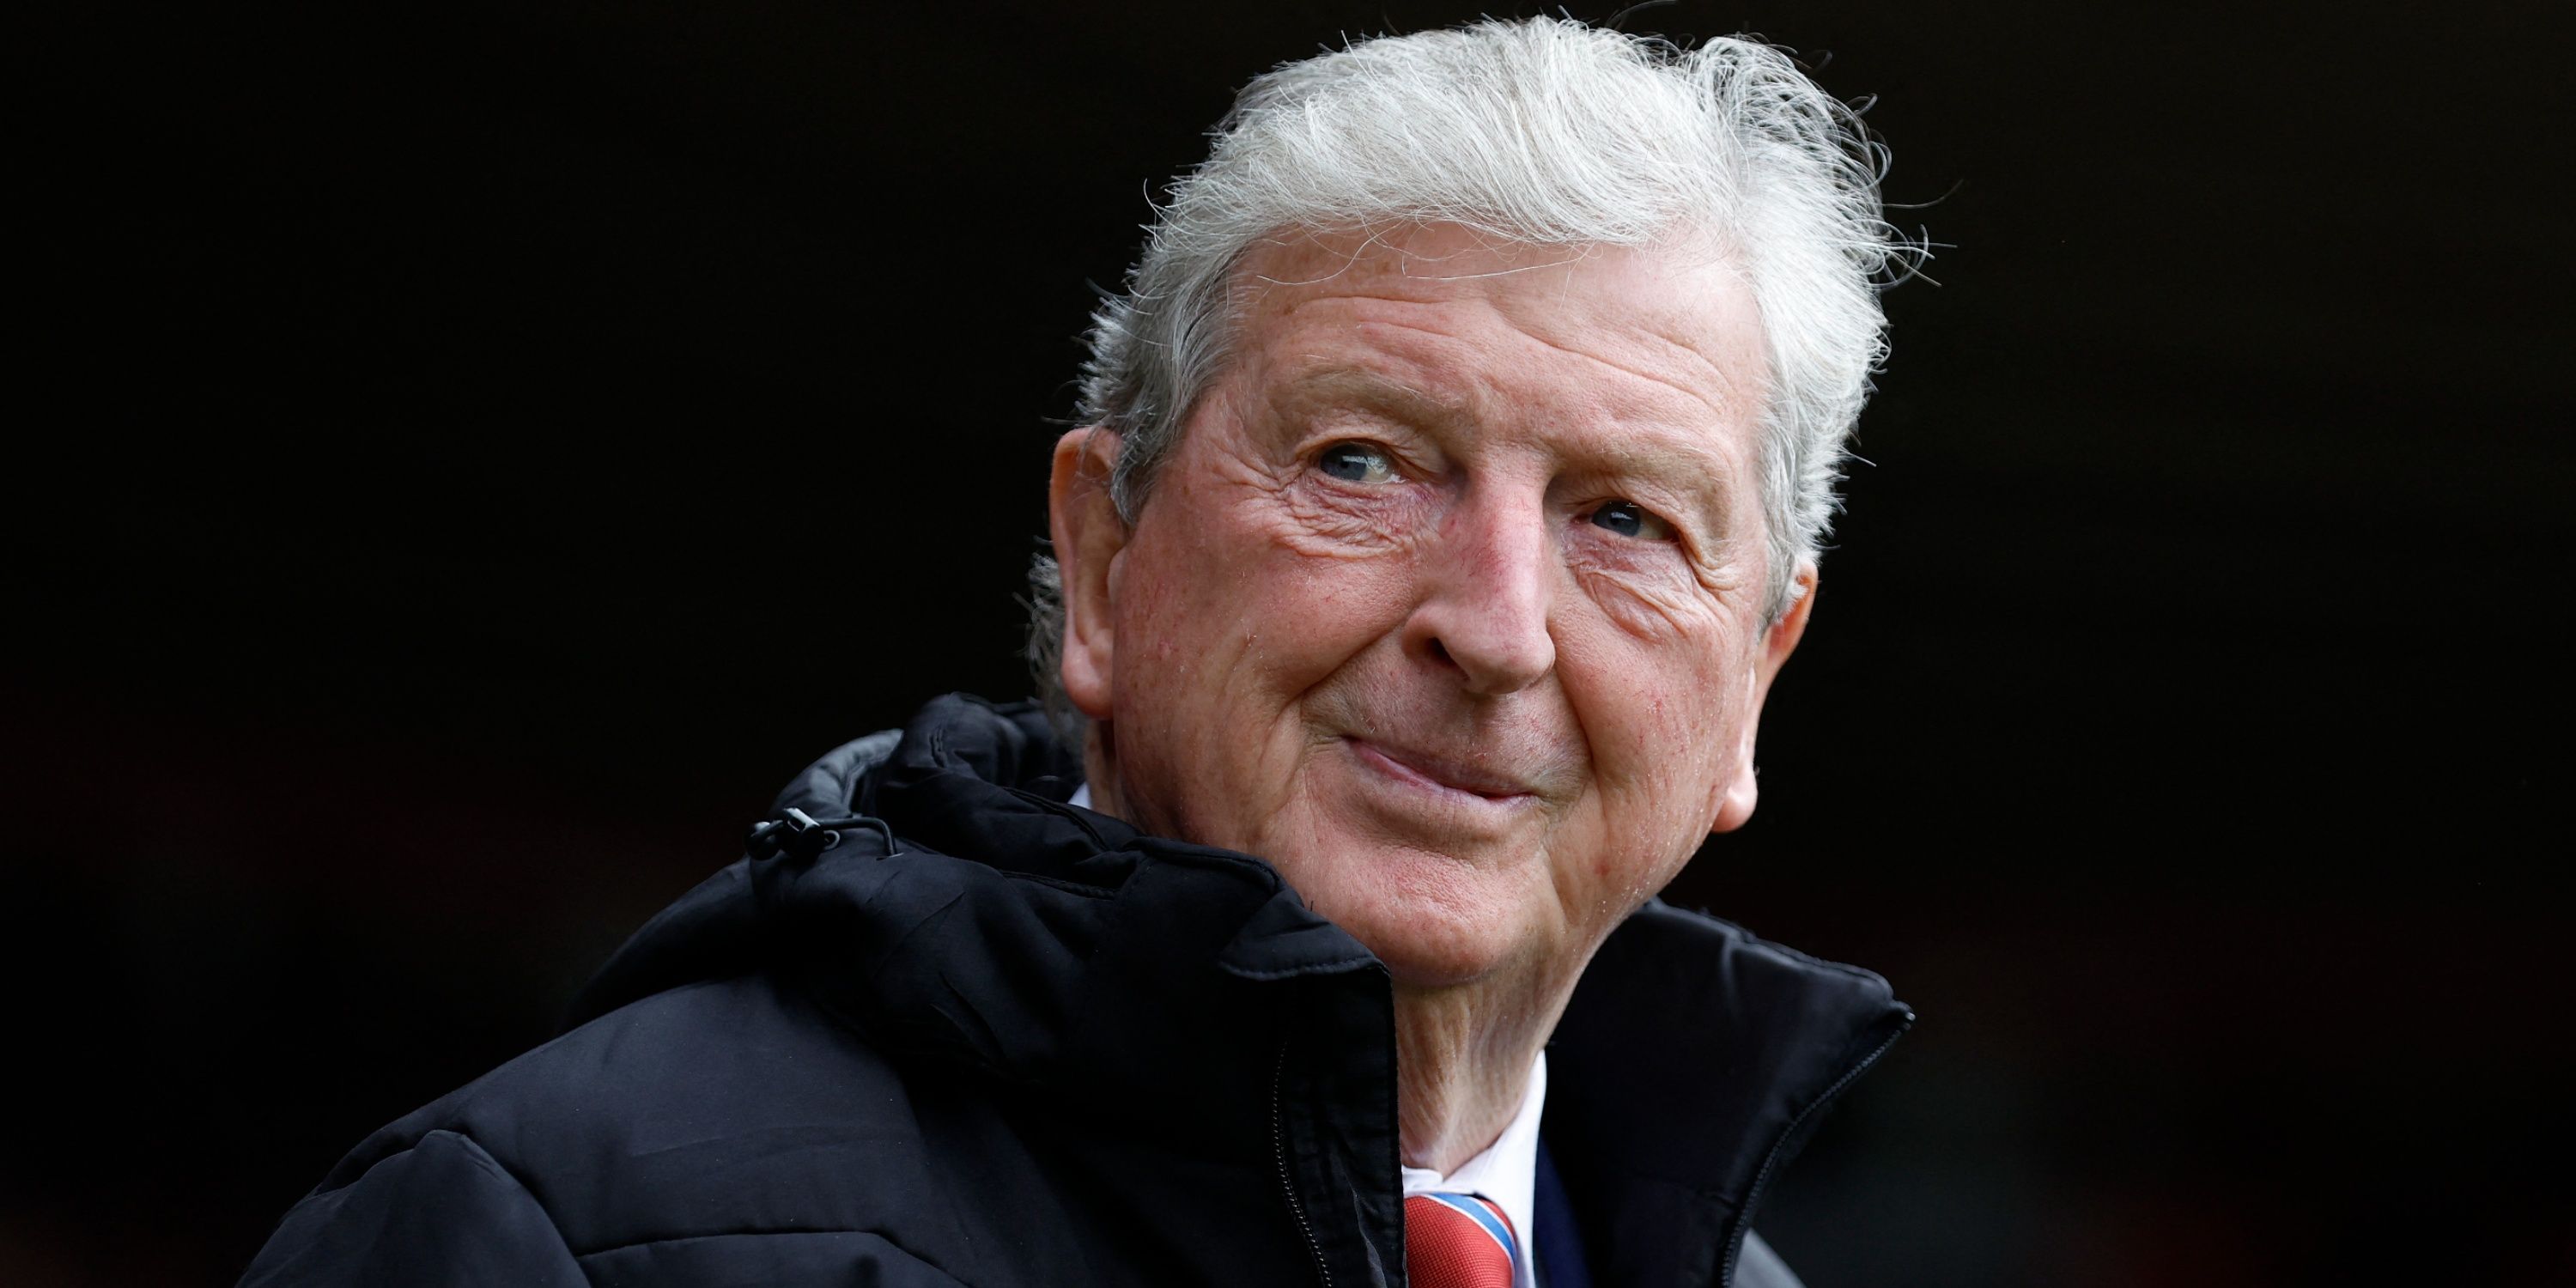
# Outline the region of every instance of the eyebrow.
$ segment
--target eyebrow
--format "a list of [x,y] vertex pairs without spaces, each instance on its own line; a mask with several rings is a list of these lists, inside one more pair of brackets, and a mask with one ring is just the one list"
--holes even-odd
[[1453,425],[1473,423],[1474,417],[1464,400],[1442,397],[1404,384],[1376,371],[1359,366],[1335,365],[1301,373],[1281,386],[1272,398],[1273,404],[1302,405],[1323,402],[1346,402],[1396,414],[1401,417],[1428,424]]

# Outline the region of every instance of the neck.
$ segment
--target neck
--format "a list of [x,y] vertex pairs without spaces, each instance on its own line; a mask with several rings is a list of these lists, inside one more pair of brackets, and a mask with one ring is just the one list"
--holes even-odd
[[1086,725],[1084,743],[1084,781],[1090,792],[1090,807],[1096,812],[1131,822],[1138,822],[1126,807],[1117,771],[1114,744],[1109,737],[1106,722],[1093,720]]
[[1527,1094],[1533,1065],[1571,993],[1572,976],[1563,979],[1489,978],[1462,985],[1425,988],[1398,983],[1395,988],[1400,1148],[1404,1164],[1448,1174],[1493,1144],[1517,1114]]

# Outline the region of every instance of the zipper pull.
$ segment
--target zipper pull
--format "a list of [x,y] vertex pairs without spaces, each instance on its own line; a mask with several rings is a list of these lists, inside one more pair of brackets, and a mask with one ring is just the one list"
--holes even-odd
[[752,827],[746,842],[746,851],[753,860],[767,859],[781,852],[791,853],[802,862],[811,862],[823,852],[837,846],[842,840],[841,829],[859,826],[873,826],[884,838],[885,850],[881,858],[895,857],[899,853],[890,827],[881,820],[865,816],[818,821],[800,808],[790,807],[783,811],[784,817],[765,821]]

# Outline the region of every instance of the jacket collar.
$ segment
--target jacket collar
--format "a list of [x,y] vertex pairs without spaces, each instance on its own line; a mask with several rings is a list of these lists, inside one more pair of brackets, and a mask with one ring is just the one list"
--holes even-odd
[[1755,1205],[1837,1095],[1883,1054],[1914,1020],[1881,977],[1765,942],[1729,923],[1653,902],[1614,931],[1587,969],[1550,1045],[1551,1080],[1545,1129],[1574,1205],[1615,1283],[1728,1283]]

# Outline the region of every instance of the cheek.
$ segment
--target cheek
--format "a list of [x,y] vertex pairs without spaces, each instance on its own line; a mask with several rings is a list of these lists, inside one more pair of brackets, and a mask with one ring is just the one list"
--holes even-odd
[[[1185,692],[1209,723],[1238,722],[1261,715],[1254,707],[1279,708],[1326,678],[1402,619],[1412,554],[1405,543],[1391,540],[1366,550],[1320,537],[1276,489],[1240,486],[1221,478],[1194,488],[1176,488],[1157,494],[1131,546],[1118,606],[1122,692],[1135,685],[1140,704],[1156,704]],[[1159,725],[1191,722],[1179,712],[1140,721]],[[1150,714],[1121,702],[1121,722]]]
[[1579,656],[1583,665],[1561,668],[1593,752],[1597,786],[1609,829],[1615,834],[1611,854],[1657,854],[1678,844],[1684,858],[1713,820],[1724,786],[1733,774],[1744,712],[1744,660],[1739,652],[1713,649],[1695,632],[1643,639],[1616,624],[1602,621],[1584,639],[1561,644],[1561,657]]

